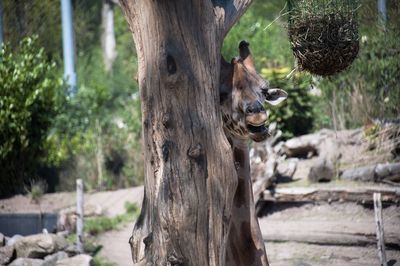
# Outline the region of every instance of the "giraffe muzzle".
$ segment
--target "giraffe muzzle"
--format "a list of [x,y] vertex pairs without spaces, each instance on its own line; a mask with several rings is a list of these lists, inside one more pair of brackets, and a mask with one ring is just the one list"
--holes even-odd
[[265,125],[257,126],[247,125],[248,133],[249,131],[249,136],[252,140],[256,142],[260,142],[266,140],[270,135],[266,126]]

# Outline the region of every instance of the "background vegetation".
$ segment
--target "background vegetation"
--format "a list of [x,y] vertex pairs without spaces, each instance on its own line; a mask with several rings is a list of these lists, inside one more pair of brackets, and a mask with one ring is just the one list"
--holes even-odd
[[[61,81],[62,73],[62,51],[60,5],[58,1],[44,0],[5,0],[3,6],[5,39],[7,43],[0,56],[0,196],[23,191],[26,186],[36,180],[45,179],[49,191],[73,189],[75,177],[83,178],[89,189],[109,189],[129,186],[141,183],[143,179],[143,167],[140,138],[141,128],[140,104],[137,85],[134,78],[137,70],[137,61],[131,35],[119,8],[114,7],[114,15],[117,56],[110,73],[105,71],[102,54],[101,39],[101,18],[102,1],[95,0],[73,1],[78,89],[77,97],[69,98]],[[274,86],[283,88],[289,92],[290,98],[278,108],[271,108],[271,120],[277,122],[287,138],[324,127],[339,129],[357,127],[377,119],[394,119],[399,117],[400,87],[400,28],[399,3],[395,0],[388,0],[388,19],[386,25],[380,23],[375,0],[363,0],[358,11],[361,39],[359,56],[348,70],[335,76],[323,79],[294,71],[295,65],[287,35],[287,13],[285,1],[272,0],[268,1],[256,1],[228,35],[224,43],[223,54],[228,60],[238,54],[237,45],[241,39],[249,40],[260,73]]]

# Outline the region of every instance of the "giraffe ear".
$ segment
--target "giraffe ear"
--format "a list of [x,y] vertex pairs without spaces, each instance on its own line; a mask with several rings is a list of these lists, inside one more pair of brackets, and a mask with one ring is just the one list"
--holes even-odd
[[242,40],[239,45],[240,57],[242,59],[243,63],[247,69],[254,71],[256,71],[254,61],[250,51],[249,46],[250,44],[244,40]]
[[281,89],[275,88],[273,89],[267,89],[263,90],[263,93],[265,97],[265,101],[270,104],[275,106],[276,105],[277,105],[286,99],[288,96],[287,92]]

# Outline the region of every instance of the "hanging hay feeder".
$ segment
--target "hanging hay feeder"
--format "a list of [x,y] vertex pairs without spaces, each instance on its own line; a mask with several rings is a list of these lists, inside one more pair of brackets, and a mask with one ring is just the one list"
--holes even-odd
[[288,0],[289,14],[289,37],[294,55],[297,60],[298,68],[317,75],[326,76],[337,73],[345,69],[353,62],[357,55],[359,50],[359,44],[358,25],[356,16],[357,0]]

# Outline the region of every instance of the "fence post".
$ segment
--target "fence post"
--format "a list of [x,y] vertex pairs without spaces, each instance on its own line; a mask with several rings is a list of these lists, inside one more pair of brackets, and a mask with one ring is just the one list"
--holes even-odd
[[77,179],[76,181],[76,185],[77,193],[76,191],[77,203],[77,221],[76,225],[77,241],[77,248],[80,253],[83,253],[84,249],[83,242],[84,244],[84,234],[83,230],[84,224],[84,191],[82,179]]
[[378,253],[380,261],[380,265],[385,266],[387,266],[386,254],[385,251],[384,234],[384,230],[382,214],[381,193],[374,193],[373,196],[374,205],[375,219],[376,227],[377,241]]

